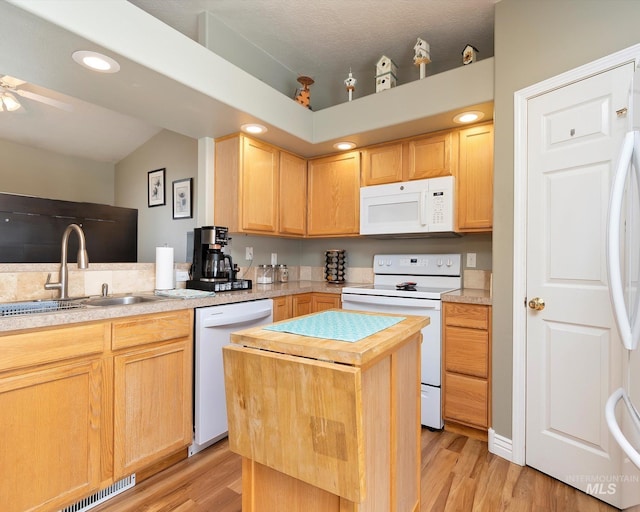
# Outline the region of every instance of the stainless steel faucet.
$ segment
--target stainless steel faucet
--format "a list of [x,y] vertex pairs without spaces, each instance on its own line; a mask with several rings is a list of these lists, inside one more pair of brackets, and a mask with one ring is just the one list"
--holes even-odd
[[48,290],[56,289],[60,289],[60,299],[68,299],[68,269],[67,264],[68,242],[71,232],[75,231],[79,239],[79,247],[77,257],[77,264],[79,269],[86,269],[89,265],[84,233],[79,225],[75,224],[69,224],[65,230],[62,237],[61,260],[58,282],[50,282],[51,278],[51,274],[48,275],[44,288]]

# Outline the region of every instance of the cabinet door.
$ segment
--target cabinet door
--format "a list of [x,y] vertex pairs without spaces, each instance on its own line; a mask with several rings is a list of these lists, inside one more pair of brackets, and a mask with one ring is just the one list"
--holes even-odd
[[273,321],[275,322],[291,318],[292,314],[292,303],[291,296],[284,296],[280,297],[273,297]]
[[119,479],[172,454],[191,443],[192,437],[192,369],[191,341],[183,339],[161,345],[147,347],[114,356],[114,479]]
[[492,227],[493,197],[493,124],[484,124],[459,131],[459,166],[457,184],[457,215],[458,231],[490,231]]
[[275,147],[243,137],[243,146],[239,197],[240,195],[241,229],[252,232],[277,233],[277,209],[279,152]]
[[309,203],[307,231],[308,236],[358,235],[359,231],[359,200],[360,178],[360,152],[350,152],[309,161],[308,166],[308,179]]
[[340,308],[341,306],[340,295],[338,295],[327,293],[312,293],[312,312],[316,313],[324,310],[336,308]]
[[286,152],[280,152],[279,187],[279,233],[286,235],[304,236],[306,232],[307,186],[307,165],[306,160]]
[[306,293],[304,294],[298,294],[292,296],[292,317],[309,314],[312,312],[312,293]]
[[463,423],[472,426],[484,428],[488,428],[488,384],[487,380],[446,372],[444,382],[446,390],[444,404],[444,418]]
[[0,482],[0,500],[3,512],[22,512],[26,510],[57,510],[97,490],[100,484],[101,452],[100,432],[106,421],[102,406],[102,359],[93,360],[69,363],[36,371],[29,371],[0,380]]
[[458,303],[452,302],[445,302],[443,308],[445,325],[463,327],[467,327],[473,329],[482,329],[486,330],[489,328],[490,312],[490,306],[477,304]]
[[445,370],[452,372],[474,376],[487,379],[488,375],[488,332],[484,330],[472,329],[449,326],[445,326],[446,351],[445,362]]
[[403,177],[403,143],[395,143],[366,149],[362,151],[362,174],[363,186],[377,185],[402,181]]
[[446,132],[408,141],[409,151],[409,164],[408,179],[411,180],[423,179],[450,175],[455,174],[456,157],[455,159],[457,146],[456,141],[451,132]]

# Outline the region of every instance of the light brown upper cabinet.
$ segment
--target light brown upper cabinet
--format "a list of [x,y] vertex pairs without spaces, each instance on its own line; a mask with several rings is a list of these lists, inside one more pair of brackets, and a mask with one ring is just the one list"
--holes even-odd
[[492,227],[493,199],[493,151],[494,131],[492,122],[463,129],[459,131],[459,152],[458,175],[456,182],[457,192],[457,232],[478,232],[491,231]]
[[306,160],[281,150],[277,147],[251,138],[241,134],[231,136],[216,140],[215,155],[215,185],[214,218],[215,224],[228,227],[231,233],[242,233],[301,237],[305,235],[306,223],[306,195],[307,181]]
[[414,180],[438,177],[443,176],[455,175],[457,148],[457,139],[454,132],[449,131],[445,132],[440,132],[427,136],[414,139],[408,141],[408,167],[407,180]]
[[283,151],[280,154],[279,201],[279,233],[283,235],[304,236],[306,232],[307,199],[307,160]]
[[308,201],[307,236],[312,237],[347,236],[359,234],[359,199],[360,177],[360,154],[357,150],[308,161]]
[[216,141],[215,154],[215,172],[214,187],[215,193],[214,212],[215,224],[228,227],[231,233],[277,234],[278,211],[279,163],[279,150],[272,146],[241,135],[237,135]]
[[406,153],[407,145],[399,142],[395,143],[387,144],[362,149],[362,186],[367,186],[383,184],[403,181],[405,167],[407,158]]

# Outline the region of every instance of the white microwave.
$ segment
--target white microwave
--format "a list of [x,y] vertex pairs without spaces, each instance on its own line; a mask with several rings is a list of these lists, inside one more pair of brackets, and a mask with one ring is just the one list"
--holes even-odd
[[360,235],[386,235],[393,236],[424,235],[432,233],[454,233],[454,195],[455,189],[453,176],[435,178],[364,187],[360,188]]

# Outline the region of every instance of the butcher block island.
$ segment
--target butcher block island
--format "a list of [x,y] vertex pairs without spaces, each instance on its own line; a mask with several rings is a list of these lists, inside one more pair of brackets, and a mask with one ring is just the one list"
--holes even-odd
[[414,512],[420,510],[420,359],[421,329],[430,323],[427,317],[391,315],[337,310],[330,310],[232,334],[231,344],[223,348],[230,449],[242,456],[242,512],[271,512],[275,510],[303,510],[307,512],[362,512],[369,511]]

